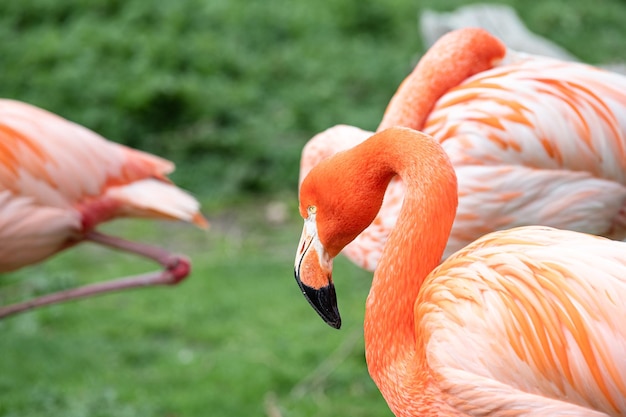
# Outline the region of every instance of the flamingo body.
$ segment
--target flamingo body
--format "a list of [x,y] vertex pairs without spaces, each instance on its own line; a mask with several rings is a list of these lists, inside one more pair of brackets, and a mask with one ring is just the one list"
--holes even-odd
[[442,147],[431,137],[406,128],[390,128],[379,132],[355,147],[320,162],[303,181],[300,191],[300,212],[306,222],[296,255],[295,278],[314,309],[334,328],[340,325],[332,276],[332,259],[375,219],[390,181],[398,174],[406,186],[402,208],[377,267],[367,301],[364,328],[368,369],[395,416],[626,416],[626,329],[621,323],[626,311],[626,243],[600,237],[542,226],[521,227],[487,234],[440,263],[455,217],[457,190],[454,168]]
[[626,245],[590,235],[543,227],[524,227],[491,233],[479,239],[448,259],[425,279],[415,305],[416,332],[425,342],[423,346],[431,368],[456,394],[448,399],[455,407],[469,414],[473,404],[490,401],[504,407],[527,402],[527,414],[536,404],[544,415],[557,415],[551,407],[561,410],[576,410],[573,415],[626,415],[626,363],[622,354],[626,351],[626,330],[620,323],[625,308],[621,297],[626,296]]
[[[433,136],[448,154],[457,172],[459,192],[459,207],[444,258],[487,232],[520,226],[538,224],[621,239],[626,237],[624,210],[626,202],[626,77],[586,65],[508,51],[485,56],[483,51],[489,44],[493,50],[499,41],[492,37],[490,42],[485,39],[485,31],[477,29],[462,29],[446,35],[427,52],[414,71],[402,84],[389,104],[379,130],[393,126],[408,126]],[[355,263],[368,270],[374,270],[391,229],[397,218],[404,191],[400,181],[393,181],[377,220],[343,252]],[[300,179],[304,178],[310,169],[325,158],[365,140],[372,133],[342,125],[320,133],[303,148]],[[485,58],[486,69],[476,72],[468,67]],[[457,60],[455,53],[470,54],[463,60]],[[482,43],[471,42],[478,37]]]
[[165,176],[175,168],[172,163],[161,158],[108,141],[92,131],[39,108],[14,100],[0,100],[0,239],[3,243],[0,249],[0,272],[6,272],[41,261],[58,252],[79,242],[99,224],[117,217],[131,216],[183,220],[204,227],[206,222],[199,211],[199,204],[192,196],[174,186]]
[[165,176],[175,168],[171,162],[106,140],[92,131],[39,108],[14,100],[0,100],[0,242],[0,273],[14,270],[43,260],[82,241],[87,240],[152,259],[163,266],[162,271],[91,284],[54,293],[0,307],[0,319],[5,317],[46,305],[126,289],[156,285],[175,285],[190,274],[191,262],[184,256],[174,255],[161,248],[101,234],[95,229],[100,223],[119,217],[144,217],[187,221],[205,229],[208,224],[199,211],[199,203],[190,195],[174,186]]

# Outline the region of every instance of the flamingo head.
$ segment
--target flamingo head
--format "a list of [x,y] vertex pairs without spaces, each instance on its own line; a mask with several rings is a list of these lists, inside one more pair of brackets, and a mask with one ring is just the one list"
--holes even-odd
[[374,150],[366,145],[366,141],[347,152],[340,152],[322,161],[311,170],[302,183],[300,189],[300,212],[304,220],[304,227],[296,255],[295,266],[295,278],[303,293],[311,305],[327,324],[335,328],[340,328],[341,322],[332,275],[333,258],[349,243],[353,240],[373,221],[381,206],[385,190],[393,174],[384,176],[376,175],[376,171],[381,172],[370,165],[366,166],[363,161],[370,160],[365,154]]

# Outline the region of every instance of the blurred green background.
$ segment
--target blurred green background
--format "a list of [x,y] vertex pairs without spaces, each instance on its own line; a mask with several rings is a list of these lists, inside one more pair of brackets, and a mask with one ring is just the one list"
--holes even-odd
[[[309,137],[340,122],[374,131],[392,94],[424,50],[418,29],[418,16],[424,8],[449,11],[468,2],[448,0],[393,0],[387,1],[337,0],[184,0],[160,2],[141,0],[25,0],[0,2],[0,95],[32,103],[86,126],[113,140],[167,157],[178,165],[173,179],[200,199],[213,228],[207,234],[182,225],[124,220],[104,227],[108,232],[159,244],[192,256],[194,275],[179,287],[136,291],[51,307],[0,322],[0,416],[117,416],[349,416],[391,415],[364,367],[361,327],[364,303],[371,275],[338,258],[334,274],[345,326],[339,333],[327,327],[308,306],[292,278],[293,258],[300,231],[296,195],[300,151]],[[626,62],[626,3],[622,0],[550,0],[535,2],[510,1],[530,30],[555,42],[589,63]],[[0,301],[5,302],[82,283],[150,270],[153,264],[85,244],[42,264],[0,277]]]

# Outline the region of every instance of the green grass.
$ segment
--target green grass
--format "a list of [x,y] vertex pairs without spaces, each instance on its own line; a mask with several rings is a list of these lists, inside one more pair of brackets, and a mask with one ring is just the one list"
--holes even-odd
[[[149,241],[168,241],[191,256],[194,262],[193,276],[177,287],[133,291],[45,308],[0,322],[0,416],[224,416],[255,415],[310,416],[343,415],[360,416],[389,413],[384,402],[366,372],[362,336],[363,304],[371,277],[341,259],[335,263],[345,327],[339,332],[331,329],[322,322],[304,300],[293,278],[293,259],[301,225],[293,215],[282,225],[267,225],[264,203],[212,217],[212,229],[209,234],[178,225],[119,222],[106,228],[111,232],[140,235]],[[28,294],[32,277],[44,277],[60,286],[108,278],[121,274],[136,273],[154,268],[150,263],[138,262],[132,257],[85,244],[48,262],[10,275],[18,281],[3,288]]]
[[[328,328],[305,302],[292,277],[293,258],[300,232],[295,193],[300,149],[313,134],[340,122],[374,130],[391,95],[423,50],[416,25],[421,7],[447,11],[465,3],[459,0],[365,2],[361,0],[286,1],[188,0],[155,3],[138,0],[26,0],[0,2],[0,95],[34,103],[87,126],[112,139],[169,157],[179,165],[174,179],[200,197],[214,227],[206,233],[178,225],[123,221],[105,229],[137,239],[159,243],[193,256],[193,276],[178,287],[140,290],[45,308],[0,322],[0,417],[50,417],[353,416],[390,415],[365,367],[361,327],[370,277],[341,258],[336,261],[335,278],[345,327],[339,332]],[[531,30],[556,42],[590,63],[626,61],[626,7],[622,0],[553,0],[541,2],[510,0]],[[151,270],[152,264],[85,244],[42,264],[0,278],[0,300],[9,301],[78,284]],[[265,216],[268,201],[286,202],[288,219],[273,226]]]

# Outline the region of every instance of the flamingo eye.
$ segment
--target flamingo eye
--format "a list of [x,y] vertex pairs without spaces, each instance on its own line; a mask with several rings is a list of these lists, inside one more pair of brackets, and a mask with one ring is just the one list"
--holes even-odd
[[317,210],[316,206],[309,206],[307,209],[308,214],[311,215],[316,214]]

